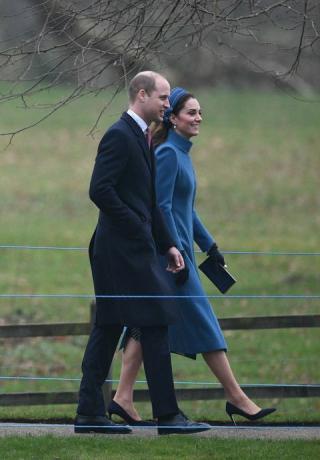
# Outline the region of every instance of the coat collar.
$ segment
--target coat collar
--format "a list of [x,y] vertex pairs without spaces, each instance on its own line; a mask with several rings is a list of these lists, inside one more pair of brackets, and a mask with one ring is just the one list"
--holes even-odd
[[128,109],[127,114],[133,118],[134,120],[139,126],[143,132],[144,133],[145,133],[148,127],[148,126],[145,120],[143,119],[137,114],[134,111],[130,109]]
[[144,134],[142,130],[136,121],[126,112],[124,112],[121,117],[121,119],[125,121],[132,129],[135,133],[136,135],[144,138]]
[[138,138],[138,141],[143,151],[144,156],[148,166],[151,172],[152,172],[153,167],[152,162],[152,158],[153,152],[150,152],[143,132],[139,125],[136,122],[127,112],[124,112],[121,117],[121,119],[125,121],[130,127],[134,132]]
[[168,134],[167,141],[175,145],[181,150],[186,153],[190,153],[189,152],[192,146],[192,142],[186,138],[182,136],[175,131],[171,129],[170,129]]

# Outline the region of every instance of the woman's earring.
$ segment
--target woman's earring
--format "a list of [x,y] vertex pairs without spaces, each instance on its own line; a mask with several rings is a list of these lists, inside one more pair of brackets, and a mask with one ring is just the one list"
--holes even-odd
[[176,129],[177,125],[176,127],[176,124],[173,124],[173,129]]

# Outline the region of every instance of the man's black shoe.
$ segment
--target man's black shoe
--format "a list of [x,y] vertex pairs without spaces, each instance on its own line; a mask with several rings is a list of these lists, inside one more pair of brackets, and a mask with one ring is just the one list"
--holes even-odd
[[90,416],[82,415],[78,414],[75,419],[74,426],[74,433],[92,433],[115,434],[128,434],[132,432],[131,427],[124,425],[119,425],[113,422],[104,416]]
[[171,434],[188,434],[210,430],[211,428],[210,424],[195,422],[190,420],[180,411],[179,413],[173,416],[165,417],[167,418],[161,417],[158,423],[158,435]]

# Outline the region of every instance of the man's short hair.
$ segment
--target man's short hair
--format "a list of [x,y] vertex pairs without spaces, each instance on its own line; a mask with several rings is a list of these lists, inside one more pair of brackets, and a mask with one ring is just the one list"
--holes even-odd
[[134,77],[132,79],[129,84],[128,88],[129,98],[130,102],[134,102],[138,93],[143,88],[149,96],[156,88],[156,78],[161,75],[151,71],[145,71],[139,73]]

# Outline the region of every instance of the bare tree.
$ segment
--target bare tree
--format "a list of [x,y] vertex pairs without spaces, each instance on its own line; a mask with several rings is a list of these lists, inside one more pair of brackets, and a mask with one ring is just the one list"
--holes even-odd
[[[31,124],[6,134],[12,135],[37,124],[65,105],[87,94],[97,94],[108,87],[112,87],[115,94],[126,85],[127,80],[137,71],[147,68],[158,69],[191,53],[199,53],[204,50],[214,59],[224,60],[239,59],[257,72],[268,74],[277,81],[287,81],[298,73],[304,53],[312,53],[315,59],[319,59],[320,8],[316,0],[165,0],[152,1],[148,0],[28,0],[12,1],[2,0],[2,30],[15,24],[22,17],[31,29],[3,38],[0,44],[0,78],[13,83],[0,97],[0,102],[20,99],[25,107],[29,107],[32,95],[67,82],[72,82],[72,91],[47,108],[47,113]],[[276,52],[282,57],[275,67],[273,57]],[[198,70],[195,66],[193,70],[196,79]]]

